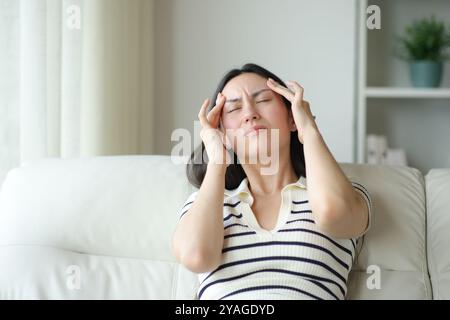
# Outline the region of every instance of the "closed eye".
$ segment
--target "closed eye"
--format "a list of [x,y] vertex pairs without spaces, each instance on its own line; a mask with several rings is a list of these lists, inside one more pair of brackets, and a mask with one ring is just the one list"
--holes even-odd
[[[232,107],[234,108],[226,112],[229,113],[230,113],[237,110],[241,108],[241,106],[234,106],[236,107]],[[258,105],[258,103],[262,103],[271,101],[271,98],[267,98],[269,99],[264,99],[256,102]]]
[[228,111],[227,113],[230,113],[238,109],[240,109],[240,107],[234,107],[233,109]]

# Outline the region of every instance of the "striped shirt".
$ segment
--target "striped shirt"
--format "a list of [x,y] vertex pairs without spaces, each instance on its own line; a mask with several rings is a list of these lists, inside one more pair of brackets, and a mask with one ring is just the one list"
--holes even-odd
[[[298,181],[283,188],[281,206],[276,226],[271,231],[261,228],[251,209],[253,198],[248,187],[248,181],[246,177],[235,190],[225,190],[223,210],[224,238],[221,263],[214,271],[198,274],[200,284],[197,293],[197,299],[233,299],[260,300],[269,299],[273,300],[300,299],[344,299],[347,291],[347,279],[355,257],[358,238],[348,239],[338,239],[327,235],[320,231],[316,225],[308,200],[305,177],[301,177]],[[364,198],[369,210],[369,225],[360,237],[370,228],[371,200],[368,192],[361,184],[351,181],[352,185]],[[182,219],[192,205],[198,190],[189,197],[179,213],[179,218]]]

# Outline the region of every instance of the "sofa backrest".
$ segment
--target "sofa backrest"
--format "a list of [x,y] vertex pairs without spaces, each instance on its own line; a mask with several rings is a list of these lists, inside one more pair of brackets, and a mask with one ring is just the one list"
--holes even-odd
[[[167,156],[116,156],[69,160],[47,159],[11,171],[4,182],[0,196],[0,299],[26,298],[24,299],[191,299],[195,297],[196,277],[177,263],[171,253],[170,245],[180,205],[193,190],[186,181],[184,165],[174,165]],[[76,283],[79,275],[82,283]]]
[[[48,159],[15,169],[8,174],[0,193],[0,299],[24,298],[36,299],[194,299],[198,285],[196,276],[177,263],[171,253],[171,240],[180,207],[194,189],[188,183],[185,176],[185,165],[175,165],[168,156],[118,156],[70,160]],[[372,198],[373,206],[372,226],[366,236],[357,262],[350,276],[348,298],[353,299],[379,298],[384,299],[399,298],[428,299],[432,297],[426,261],[425,228],[425,187],[422,175],[416,169],[350,164],[340,164],[347,175],[367,188]],[[372,282],[374,275],[366,272],[380,269],[380,289],[376,288],[376,281]]]
[[[422,175],[419,170],[413,168],[394,166],[342,164],[343,169],[349,177],[353,177],[367,188],[371,196],[372,202],[372,215],[371,228],[364,238],[358,259],[349,277],[348,299],[432,299],[432,295],[426,260],[426,222],[425,199],[425,183]],[[380,282],[377,283],[378,273]]]
[[433,292],[433,299],[450,299],[450,169],[433,169],[426,175],[427,211],[427,235],[428,263]]

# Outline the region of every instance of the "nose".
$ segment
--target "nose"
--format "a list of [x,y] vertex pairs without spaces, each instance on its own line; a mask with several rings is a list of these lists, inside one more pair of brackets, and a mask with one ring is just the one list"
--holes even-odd
[[247,100],[244,104],[244,122],[247,123],[253,121],[251,120],[256,120],[260,118],[260,117],[255,107],[252,102],[252,101]]

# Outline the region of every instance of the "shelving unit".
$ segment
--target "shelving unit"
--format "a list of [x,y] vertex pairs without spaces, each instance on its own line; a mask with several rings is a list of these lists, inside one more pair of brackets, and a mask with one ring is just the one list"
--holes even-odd
[[381,87],[365,87],[365,97],[368,98],[424,98],[437,99],[450,98],[450,88],[429,89],[409,88],[407,87],[403,88]]
[[[366,138],[369,133],[382,134],[388,137],[389,147],[405,149],[408,160],[408,165],[419,168],[424,173],[434,167],[450,167],[450,81],[443,82],[440,88],[430,89],[415,88],[409,85],[408,63],[397,60],[392,53],[393,35],[403,31],[405,25],[416,19],[427,16],[431,13],[436,12],[436,16],[448,23],[450,19],[450,2],[443,0],[430,0],[425,2],[417,0],[361,0],[359,4],[359,21],[358,38],[359,44],[358,61],[356,157],[358,163],[366,163]],[[381,9],[381,30],[368,30],[366,26],[367,7],[373,4],[378,5]],[[450,65],[446,64],[445,75],[449,78]],[[426,128],[420,127],[423,117]],[[434,142],[437,149],[431,149],[433,144],[429,142]],[[423,138],[423,134],[427,134],[428,139]],[[423,149],[422,153],[418,152]]]

